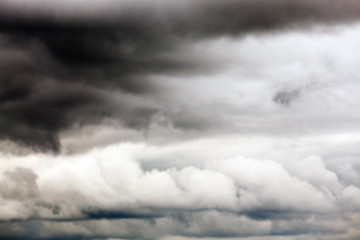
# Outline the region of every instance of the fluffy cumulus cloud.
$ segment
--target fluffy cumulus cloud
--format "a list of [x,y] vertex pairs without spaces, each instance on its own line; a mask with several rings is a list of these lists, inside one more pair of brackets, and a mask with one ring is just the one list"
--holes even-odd
[[173,1],[167,0],[109,1],[9,1],[0,1],[0,239],[146,239],[179,240],[206,239],[354,240],[360,238],[360,163],[359,92],[360,88],[359,77],[360,56],[356,52],[360,38],[360,2],[356,0],[277,0]]
[[[151,239],[169,236],[181,236],[185,238],[208,237],[227,238],[255,236],[284,235],[319,237],[326,239],[346,239],[358,237],[357,228],[359,221],[359,182],[342,181],[342,174],[332,167],[331,160],[320,157],[323,147],[318,147],[315,152],[317,156],[312,155],[305,157],[309,150],[308,143],[313,139],[300,138],[295,154],[293,147],[286,146],[282,152],[273,143],[279,139],[269,138],[253,138],[247,147],[263,141],[253,152],[263,152],[256,157],[250,152],[241,154],[241,148],[247,138],[231,137],[201,140],[179,144],[157,146],[141,143],[122,143],[96,149],[84,153],[65,156],[49,156],[45,154],[37,154],[22,156],[2,155],[4,162],[1,183],[1,227],[4,231],[4,238],[21,238],[25,237],[42,238],[104,238],[108,236]],[[339,136],[335,135],[330,139],[321,139],[325,149],[331,146],[341,147],[335,142]],[[222,158],[209,156],[205,151],[218,152],[224,151],[233,155]],[[178,164],[163,163],[180,154],[182,155]],[[231,150],[226,146],[230,140],[234,145]],[[197,158],[198,164],[192,164],[193,157]],[[352,168],[356,169],[356,164],[351,164]],[[341,162],[346,162],[346,155]]]

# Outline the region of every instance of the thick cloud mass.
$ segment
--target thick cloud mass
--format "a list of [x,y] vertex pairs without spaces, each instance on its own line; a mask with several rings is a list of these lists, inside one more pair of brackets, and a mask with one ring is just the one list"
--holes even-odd
[[[200,72],[214,70],[215,64],[190,52],[182,53],[190,42],[195,40],[226,35],[232,36],[257,31],[272,31],[294,26],[303,27],[318,23],[333,23],[356,20],[360,10],[360,4],[356,1],[324,1],[300,1],[286,0],[268,1],[256,0],[254,1],[188,1],[176,4],[169,1],[142,1],[137,4],[127,1],[100,3],[94,0],[85,5],[83,1],[57,3],[53,1],[5,1],[1,3],[0,39],[1,43],[0,56],[1,80],[0,105],[1,138],[27,145],[40,150],[50,149],[60,151],[58,134],[77,125],[98,123],[108,118],[118,119],[125,126],[145,131],[156,114],[164,115],[164,111],[158,103],[148,104],[148,100],[141,102],[149,93],[152,99],[156,91],[167,91],[149,81],[149,74],[172,74]],[[205,128],[209,125],[218,125],[218,119],[205,124],[201,118],[208,118],[185,112],[177,116],[164,116],[177,128]],[[274,101],[282,105],[288,105],[299,94],[297,89],[281,90],[273,97]],[[122,104],[110,97],[109,89],[132,94],[139,99],[139,104],[127,103]]]
[[360,152],[358,146],[360,139],[359,119],[360,91],[359,75],[360,57],[357,51],[360,40],[360,2],[356,0],[226,0],[172,1],[168,0],[48,1],[0,1],[0,239],[160,239],[165,240],[206,239],[357,240],[360,236]]
[[[18,157],[2,155],[4,171],[1,181],[1,225],[4,237],[28,237],[41,238],[71,237],[100,238],[107,236],[147,239],[154,239],[166,235],[178,235],[186,237],[218,237],[222,238],[277,235],[294,236],[305,235],[304,239],[319,236],[324,239],[354,239],[358,237],[360,187],[359,180],[359,164],[345,155],[340,162],[332,157],[319,157],[329,152],[329,147],[338,148],[351,145],[359,140],[359,134],[355,134],[347,143],[337,141],[342,135],[323,136],[316,139],[299,138],[296,148],[284,141],[281,151],[274,143],[281,144],[281,139],[254,137],[237,137],[209,139],[175,145],[155,146],[143,144],[117,144],[79,155],[56,157],[41,155]],[[178,164],[172,162],[173,167],[166,167],[162,159],[169,160],[178,155],[182,156]],[[248,156],[258,154],[256,158],[236,155],[240,152]],[[225,157],[219,158],[208,152],[210,150]],[[341,166],[347,166],[348,172],[341,171]],[[354,178],[347,178],[352,170]],[[308,155],[309,151],[318,155]],[[24,167],[16,167],[20,163]],[[248,151],[239,150],[242,147]]]

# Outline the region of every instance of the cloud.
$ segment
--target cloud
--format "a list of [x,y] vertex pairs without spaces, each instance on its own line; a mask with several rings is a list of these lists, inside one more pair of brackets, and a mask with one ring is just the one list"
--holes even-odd
[[[29,22],[39,24],[46,22],[55,23],[59,25],[68,24],[78,26],[82,24],[104,24],[130,26],[134,28],[146,25],[150,27],[150,31],[156,30],[166,30],[172,33],[191,33],[206,34],[235,33],[256,29],[265,30],[296,23],[330,22],[357,20],[360,5],[355,1],[346,0],[340,4],[336,1],[330,0],[315,2],[307,0],[301,2],[292,0],[278,0],[270,2],[259,0],[254,1],[234,0],[228,0],[220,2],[211,0],[197,1],[184,1],[177,3],[166,0],[152,0],[134,2],[130,1],[108,1],[104,2],[94,1],[88,2],[80,1],[66,1],[58,3],[51,1],[6,1],[2,3],[4,25],[10,28],[18,25],[29,27]],[[43,23],[44,28],[50,25]],[[207,18],[210,14],[213,18]],[[154,25],[148,23],[158,23]]]
[[[8,156],[8,164],[4,169],[3,178],[5,182],[14,181],[21,187],[12,187],[11,193],[22,192],[9,198],[8,191],[2,191],[2,201],[8,212],[12,210],[12,215],[2,214],[2,225],[9,229],[22,227],[25,231],[18,236],[28,236],[30,229],[43,228],[44,235],[36,234],[32,236],[48,238],[59,236],[66,238],[65,229],[72,228],[71,236],[97,238],[104,236],[139,238],[156,238],[166,235],[176,235],[192,237],[240,237],[273,234],[280,235],[297,234],[346,234],[350,225],[356,222],[354,217],[358,210],[357,195],[360,189],[353,185],[345,185],[339,181],[338,175],[326,167],[324,160],[317,156],[312,156],[301,159],[288,159],[283,164],[278,155],[277,160],[273,159],[250,158],[241,156],[212,160],[193,151],[189,151],[189,147],[196,149],[201,146],[190,142],[182,146],[172,145],[158,147],[141,144],[119,144],[98,149],[80,155],[66,156],[52,156],[44,155],[16,157]],[[143,168],[141,163],[153,158],[157,159],[162,154],[168,157],[174,156],[174,152],[181,153],[184,162],[191,162],[192,154],[196,155],[200,164],[196,167],[188,166],[174,168],[164,165],[163,170]],[[201,148],[216,149],[212,146],[224,146],[227,139],[222,139],[223,143],[208,141]],[[257,149],[268,156],[270,151],[265,144]],[[13,168],[20,163],[25,164],[26,168]],[[31,179],[23,186],[21,181]],[[286,151],[281,153],[284,157],[289,155]],[[304,141],[301,146],[308,150]],[[144,159],[140,156],[147,156],[148,160]]]
[[[142,131],[146,136],[151,123],[156,119],[162,118],[166,120],[160,123],[166,126],[192,131],[212,129],[232,125],[224,122],[224,117],[228,112],[213,115],[211,110],[195,103],[191,107],[184,104],[172,107],[175,99],[169,94],[165,100],[163,92],[172,91],[178,87],[188,83],[185,79],[175,85],[160,82],[157,78],[170,83],[168,76],[186,78],[196,75],[211,74],[227,62],[222,57],[229,58],[229,49],[223,47],[215,52],[197,46],[215,41],[224,36],[236,37],[247,36],[261,32],[272,33],[315,24],[322,23],[345,23],[356,19],[359,7],[356,1],[344,1],[339,8],[337,1],[323,1],[319,2],[307,1],[278,0],[270,3],[263,1],[224,1],[220,3],[215,1],[186,2],[177,4],[166,1],[143,1],[143,5],[126,1],[101,3],[93,1],[85,6],[83,1],[56,3],[52,1],[41,2],[37,1],[25,2],[3,2],[1,30],[0,68],[4,70],[1,74],[0,110],[2,133],[0,137],[42,151],[51,150],[57,152],[61,150],[61,141],[59,137],[64,131],[90,124],[99,124],[110,119],[119,119],[120,125]],[[274,102],[284,106],[289,105],[305,95],[303,88],[313,88],[306,86],[280,86],[272,96]],[[285,74],[297,74],[303,66],[289,66],[262,70],[269,77],[280,69]],[[214,104],[216,109],[227,108],[233,112],[229,104]],[[269,49],[270,58],[280,52]],[[129,96],[133,99],[129,102],[123,99]],[[248,62],[253,57],[248,56]]]
[[1,188],[2,196],[7,199],[23,199],[34,198],[38,194],[39,190],[36,181],[37,175],[30,169],[25,168],[21,167],[17,167],[12,171],[7,171],[3,174],[5,178],[1,184]]
[[349,240],[359,238],[360,181],[358,112],[354,110],[360,105],[358,76],[359,55],[353,53],[360,39],[358,20],[360,8],[358,1],[265,0],[185,1],[177,2],[164,0],[120,1],[6,1],[0,2],[0,239],[7,239],[297,239]]
[[273,97],[273,101],[280,105],[287,106],[289,106],[292,102],[293,101],[300,96],[300,94],[299,90],[295,90],[287,91],[284,90],[282,91],[277,92],[275,96]]

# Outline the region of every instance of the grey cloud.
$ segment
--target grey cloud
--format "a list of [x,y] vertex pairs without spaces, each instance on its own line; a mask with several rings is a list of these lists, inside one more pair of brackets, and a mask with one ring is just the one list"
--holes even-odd
[[[360,6],[358,1],[234,0],[217,1],[205,0],[175,3],[168,1],[143,0],[144,5],[126,1],[107,1],[108,5],[95,1],[62,1],[6,1],[0,4],[0,239],[104,239],[113,238],[136,239],[195,239],[199,238],[304,239],[346,240],[359,238],[360,209],[358,112],[353,110],[360,104],[357,66],[360,60],[354,52],[360,40],[358,20]],[[22,146],[33,148],[23,152]],[[48,154],[49,149],[59,154]]]
[[[333,0],[319,2],[307,1],[279,0],[270,2],[257,0],[258,1],[224,1],[220,3],[215,1],[187,2],[183,4],[171,4],[167,1],[152,5],[151,2],[146,2],[145,7],[124,2],[117,4],[110,2],[108,6],[98,5],[113,14],[97,14],[91,11],[84,13],[74,2],[74,16],[68,15],[65,4],[53,5],[49,3],[43,8],[56,12],[57,17],[53,18],[40,9],[37,1],[27,3],[29,7],[25,11],[9,1],[4,4],[0,27],[2,34],[1,41],[0,68],[5,70],[1,73],[0,111],[2,131],[1,138],[11,140],[38,150],[48,150],[59,151],[60,147],[59,134],[77,125],[85,125],[89,123],[100,123],[108,118],[119,119],[128,127],[147,131],[152,118],[159,112],[169,119],[173,127],[183,129],[215,128],[221,125],[221,119],[212,119],[214,115],[198,114],[192,110],[173,115],[171,107],[158,104],[154,106],[136,106],[134,110],[119,115],[114,104],[107,102],[105,97],[96,93],[91,89],[118,89],[142,98],[149,95],[157,95],[159,91],[167,91],[149,80],[149,75],[160,74],[173,74],[209,71],[214,67],[191,55],[178,56],[182,45],[200,39],[227,35],[234,36],[239,34],[260,31],[271,31],[288,26],[318,23],[334,23],[356,20],[360,7],[356,1],[343,1],[340,7],[338,2]],[[279,92],[274,97],[274,101],[281,104],[289,104],[296,95],[285,92]],[[127,108],[132,108],[131,103]]]
[[[42,150],[51,149],[58,152],[60,146],[57,133],[78,124],[95,123],[111,117],[122,115],[123,121],[127,126],[135,128],[142,128],[147,125],[150,118],[158,110],[148,106],[134,106],[132,102],[125,104],[111,102],[111,94],[95,88],[103,82],[102,88],[109,89],[114,81],[107,78],[106,74],[113,75],[117,72],[103,74],[92,76],[93,72],[89,69],[70,70],[58,63],[46,53],[38,59],[37,54],[42,54],[36,43],[32,44],[23,43],[25,50],[18,50],[13,45],[9,50],[1,49],[10,55],[17,54],[21,56],[15,59],[17,65],[7,66],[6,56],[3,57],[3,63],[4,72],[2,72],[0,97],[1,97],[0,117],[1,127],[1,138],[9,139]],[[131,91],[138,80],[133,81],[129,79],[124,82],[124,89]],[[101,67],[94,70],[103,71]],[[116,65],[113,69],[122,64]]]
[[288,91],[284,90],[277,92],[273,98],[273,101],[280,105],[287,107],[297,98],[300,96],[300,90],[295,89],[297,90],[292,90]]
[[[350,239],[343,236],[346,231],[344,223],[335,222],[327,219],[326,225],[313,219],[309,218],[304,221],[277,222],[263,221],[255,221],[242,216],[220,213],[209,211],[190,215],[188,219],[189,225],[184,225],[173,219],[167,218],[157,219],[153,221],[141,220],[119,220],[85,221],[72,223],[66,222],[61,223],[57,222],[45,222],[37,221],[30,223],[17,223],[19,228],[28,228],[40,230],[43,235],[35,234],[31,236],[40,239],[71,239],[73,236],[79,239],[97,239],[109,237],[115,238],[148,239],[160,238],[163,234],[170,235],[181,236],[184,238],[217,238],[222,239],[248,237],[268,238],[271,236],[278,237],[287,236],[302,239],[315,238],[332,239],[330,235],[335,236],[339,239]],[[69,235],[59,233],[67,228]],[[338,226],[334,228],[334,224],[338,224]],[[158,231],[152,231],[155,227]],[[17,234],[20,237],[25,235]],[[10,239],[18,239],[16,238],[7,238]]]
[[334,22],[358,19],[359,5],[357,1],[346,0],[340,3],[334,0],[319,1],[315,2],[308,0],[303,1],[289,0],[278,0],[270,2],[262,0],[249,1],[245,0],[230,0],[220,1],[207,0],[203,1],[186,1],[182,4],[176,4],[170,1],[143,1],[139,4],[127,1],[116,2],[110,1],[106,4],[98,3],[98,9],[103,11],[85,11],[94,5],[90,4],[86,6],[76,1],[72,4],[72,13],[66,9],[68,3],[49,4],[42,7],[48,11],[41,11],[39,1],[29,2],[26,10],[20,8],[21,4],[15,4],[10,2],[4,3],[3,25],[4,29],[26,28],[32,25],[38,26],[42,29],[53,28],[52,23],[56,26],[64,25],[76,28],[84,24],[95,26],[107,25],[124,27],[132,33],[140,29],[139,33],[163,34],[167,32],[172,34],[181,33],[204,34],[237,33],[254,29],[264,30],[299,22]]
[[0,183],[0,196],[6,199],[21,200],[31,199],[37,197],[39,193],[39,189],[36,181],[37,175],[30,169],[22,167],[18,167],[12,171],[6,171],[4,174],[4,179]]
[[[111,103],[109,96],[113,95],[110,89],[126,92],[140,96],[156,90],[156,86],[152,86],[146,78],[144,73],[171,71],[177,68],[192,68],[185,62],[174,62],[170,59],[158,57],[158,50],[150,50],[151,46],[156,44],[149,43],[145,36],[136,36],[135,39],[126,33],[117,34],[109,31],[101,32],[84,31],[80,29],[75,31],[61,30],[51,33],[39,31],[19,36],[5,35],[5,42],[1,51],[4,52],[1,67],[6,70],[1,75],[1,114],[2,138],[13,140],[34,147],[34,149],[59,151],[60,146],[58,138],[58,133],[75,125],[100,122],[108,118],[115,118],[120,117],[127,127],[138,129],[146,129],[152,116],[159,111],[159,107],[140,106],[136,106],[132,103],[125,103],[122,107],[120,102]],[[6,55],[14,56],[15,65],[11,63]]]

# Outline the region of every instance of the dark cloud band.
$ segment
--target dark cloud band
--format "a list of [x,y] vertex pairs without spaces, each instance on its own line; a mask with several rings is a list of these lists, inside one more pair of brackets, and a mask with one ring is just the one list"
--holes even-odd
[[[187,72],[204,67],[201,63],[194,61],[191,56],[181,59],[174,56],[178,45],[190,40],[227,35],[234,35],[257,31],[271,31],[293,26],[304,26],[315,23],[336,23],[356,20],[360,14],[360,5],[358,1],[337,1],[333,0],[311,1],[280,0],[270,1],[259,0],[251,1],[213,1],[187,2],[183,4],[171,4],[167,1],[156,4],[135,5],[131,4],[119,5],[112,3],[101,12],[87,11],[76,8],[72,12],[62,5],[48,5],[45,12],[35,0],[25,11],[9,1],[1,3],[0,40],[0,113],[1,139],[9,139],[39,149],[51,149],[57,152],[60,148],[58,133],[79,124],[98,123],[107,118],[121,119],[126,126],[137,129],[146,129],[151,118],[161,111],[161,107],[129,103],[115,103],[104,93],[110,89],[133,93],[140,98],[145,95],[154,94],[156,87],[148,81],[147,76],[154,73]],[[287,105],[294,98],[288,94],[280,93],[273,98],[275,102]]]

